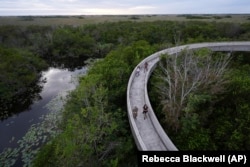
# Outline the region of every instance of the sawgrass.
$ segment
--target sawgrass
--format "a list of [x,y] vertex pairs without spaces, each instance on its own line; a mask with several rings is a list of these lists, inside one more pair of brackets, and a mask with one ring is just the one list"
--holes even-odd
[[31,25],[50,26],[72,25],[75,26],[100,23],[107,22],[130,21],[142,22],[144,21],[149,22],[162,20],[160,21],[188,21],[192,20],[205,21],[228,22],[232,22],[239,23],[249,22],[250,14],[220,14],[215,15],[205,14],[200,14],[198,15],[90,15],[68,16],[4,16],[0,17],[0,25],[8,25],[27,26]]

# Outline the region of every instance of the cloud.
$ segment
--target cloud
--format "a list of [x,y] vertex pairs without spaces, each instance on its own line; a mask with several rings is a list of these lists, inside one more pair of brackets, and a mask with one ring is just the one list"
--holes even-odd
[[[240,0],[208,0],[210,1],[204,0],[195,0],[197,1],[191,0],[175,0],[177,1],[171,0],[167,0],[159,4],[158,2],[156,5],[159,12],[156,13],[164,12],[162,13],[173,14],[199,14],[206,13],[210,14],[223,13],[249,13],[250,9],[250,1],[244,0],[238,1]],[[161,1],[156,1],[159,2]]]
[[63,2],[71,2],[69,3],[74,2],[79,1],[77,0],[53,0],[53,1],[62,3]]
[[22,0],[0,0],[0,15],[55,15],[59,14],[63,15],[72,14],[76,15],[87,14],[153,14],[167,14],[200,13],[249,13],[250,9],[250,0],[195,0],[197,1],[191,0],[135,0],[82,0]]
[[132,10],[140,10],[151,9],[155,9],[157,7],[149,6],[138,6],[130,8]]

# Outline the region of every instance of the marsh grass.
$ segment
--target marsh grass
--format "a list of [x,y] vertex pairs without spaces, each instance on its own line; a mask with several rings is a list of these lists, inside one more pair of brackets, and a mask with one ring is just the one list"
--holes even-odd
[[160,21],[189,21],[194,20],[201,21],[205,21],[228,22],[233,22],[238,23],[249,22],[250,14],[207,14],[187,15],[163,14],[165,15],[87,15],[65,16],[4,16],[0,17],[0,25],[8,25],[27,26],[31,25],[50,26],[55,26],[68,25],[77,26],[90,24],[94,24],[108,22],[131,21],[140,22],[147,21],[145,22]]

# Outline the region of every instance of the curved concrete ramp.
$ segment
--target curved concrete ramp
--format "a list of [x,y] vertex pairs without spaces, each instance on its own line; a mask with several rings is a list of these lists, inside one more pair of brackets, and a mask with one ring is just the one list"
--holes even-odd
[[[217,42],[215,43],[202,43],[186,45],[171,48],[160,51],[153,54],[148,57],[140,62],[138,66],[142,67],[139,76],[135,76],[137,67],[135,68],[130,77],[127,89],[127,102],[128,116],[130,124],[134,139],[136,143],[138,150],[144,151],[155,150],[167,150],[176,151],[178,150],[172,142],[164,131],[159,123],[157,118],[155,115],[149,100],[147,89],[147,83],[150,76],[156,65],[159,60],[159,56],[163,54],[167,54],[172,55],[177,53],[186,48],[190,49],[209,48],[214,51],[250,51],[250,42]],[[145,120],[142,113],[143,104],[147,104],[149,108],[148,116]],[[133,118],[132,110],[134,106],[138,106],[138,115],[136,119]],[[148,62],[148,71],[144,71],[143,67],[144,67],[145,62]]]

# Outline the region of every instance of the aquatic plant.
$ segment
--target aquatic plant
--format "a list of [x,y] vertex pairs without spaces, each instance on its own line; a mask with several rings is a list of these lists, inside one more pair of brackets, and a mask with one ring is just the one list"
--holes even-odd
[[[9,167],[15,165],[16,162],[20,160],[23,164],[23,166],[30,166],[33,159],[36,155],[41,146],[48,142],[51,139],[58,135],[61,131],[58,125],[61,119],[61,110],[62,110],[67,98],[69,91],[66,92],[64,91],[57,96],[53,99],[45,106],[50,112],[49,114],[43,115],[39,118],[43,121],[32,125],[31,126],[27,132],[23,137],[23,138],[17,141],[18,147],[16,148],[7,148],[1,153],[0,154],[0,163],[2,167]],[[14,140],[14,138],[11,139]]]

